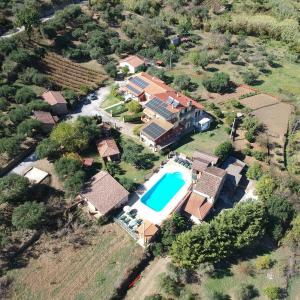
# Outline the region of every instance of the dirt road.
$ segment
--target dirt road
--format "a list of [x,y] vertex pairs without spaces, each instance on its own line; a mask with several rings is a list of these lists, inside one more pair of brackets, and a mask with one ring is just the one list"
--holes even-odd
[[146,268],[142,274],[142,279],[140,279],[134,287],[129,290],[125,298],[127,300],[139,300],[144,299],[144,297],[158,292],[157,281],[157,279],[158,275],[166,271],[166,267],[168,262],[170,262],[170,258],[156,258],[155,260],[151,262],[149,266]]

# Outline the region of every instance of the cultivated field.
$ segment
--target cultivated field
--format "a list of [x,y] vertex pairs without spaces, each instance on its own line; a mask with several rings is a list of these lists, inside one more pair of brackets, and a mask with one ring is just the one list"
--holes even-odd
[[104,74],[105,71],[101,72],[87,68],[79,64],[70,61],[52,52],[44,56],[43,62],[45,66],[45,71],[55,83],[63,88],[66,88],[74,90],[79,93],[83,92],[83,89],[87,88],[91,90],[98,88],[107,78],[107,75]]
[[93,236],[88,238],[88,243],[75,250],[71,243],[62,244],[56,240],[51,240],[44,238],[39,242],[41,247],[47,245],[48,249],[41,254],[38,258],[31,258],[26,268],[16,269],[10,273],[14,279],[12,299],[32,300],[37,299],[66,299],[100,299],[107,299],[113,295],[115,289],[133,266],[135,266],[142,256],[143,252],[142,248],[136,245],[132,239],[117,224],[110,224],[97,229]]

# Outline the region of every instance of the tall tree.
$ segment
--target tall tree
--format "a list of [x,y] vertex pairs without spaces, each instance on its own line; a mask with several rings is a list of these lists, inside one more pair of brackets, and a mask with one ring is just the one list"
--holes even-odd
[[26,34],[30,40],[33,29],[39,27],[40,23],[39,14],[39,9],[38,4],[36,1],[28,0],[22,6],[17,8],[16,13],[16,23],[19,27],[24,26]]

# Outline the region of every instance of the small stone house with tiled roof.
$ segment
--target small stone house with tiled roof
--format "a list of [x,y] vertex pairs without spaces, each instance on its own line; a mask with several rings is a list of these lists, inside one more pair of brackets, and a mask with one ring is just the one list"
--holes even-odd
[[145,66],[145,60],[135,55],[131,55],[120,61],[120,64],[119,64],[121,68],[127,67],[128,68],[130,73],[135,73],[142,70],[141,69]]
[[109,138],[102,140],[97,144],[97,148],[100,155],[103,159],[105,161],[118,161],[120,158],[120,151],[114,139],[112,138]]
[[66,100],[65,99],[61,93],[57,91],[47,91],[42,94],[42,98],[51,106],[51,111],[56,115],[64,115],[68,113],[67,104]]
[[51,132],[51,131],[55,125],[58,121],[58,119],[56,116],[52,116],[50,112],[40,111],[33,111],[33,118],[34,118],[42,123],[42,128],[43,132],[47,133]]
[[80,194],[80,198],[84,201],[87,206],[90,213],[97,218],[104,216],[108,214],[112,211],[120,207],[126,203],[128,199],[129,192],[117,181],[106,171],[101,171],[91,178],[91,179],[87,185]]
[[213,166],[209,166],[204,170],[202,172],[193,188],[191,193],[182,207],[183,211],[188,214],[193,222],[198,223],[202,222],[205,218],[210,212],[217,199],[224,184],[226,177],[226,171],[217,167]]
[[202,174],[202,172],[206,170],[209,166],[213,166],[217,164],[218,160],[218,157],[214,155],[201,151],[197,150],[198,151],[194,151],[192,158],[193,163],[192,166],[193,174],[197,176]]

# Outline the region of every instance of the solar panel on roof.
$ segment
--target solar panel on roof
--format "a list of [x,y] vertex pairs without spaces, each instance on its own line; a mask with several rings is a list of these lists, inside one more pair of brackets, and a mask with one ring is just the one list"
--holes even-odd
[[137,95],[141,94],[141,91],[137,90],[137,89],[130,85],[125,86],[130,90]]
[[154,139],[156,139],[162,135],[167,131],[155,123],[152,123],[143,129],[143,132],[148,135]]
[[142,79],[138,77],[133,77],[128,80],[130,81],[136,85],[143,89],[147,87],[150,84],[148,83]]
[[151,100],[145,105],[148,109],[149,108],[167,120],[169,120],[173,117],[173,113],[171,112],[167,109],[167,105],[162,101],[158,98],[155,98]]

